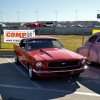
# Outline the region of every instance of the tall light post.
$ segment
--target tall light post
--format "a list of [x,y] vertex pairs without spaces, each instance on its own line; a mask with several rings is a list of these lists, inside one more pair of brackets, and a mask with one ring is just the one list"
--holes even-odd
[[98,15],[97,18],[98,18],[98,23],[100,18],[98,17],[99,15],[99,12],[100,10],[97,10],[98,13],[96,14]]
[[37,23],[38,21],[38,11],[36,11],[37,17]]
[[96,10],[98,11],[98,15],[100,10]]
[[2,21],[2,13],[4,12],[0,12],[1,14],[1,23]]
[[55,11],[56,15],[56,23],[57,21],[57,12],[59,11]]
[[76,9],[75,13],[76,11],[76,22],[77,20],[77,13],[78,11]]
[[21,12],[17,12],[18,16],[18,23],[19,21],[19,13]]

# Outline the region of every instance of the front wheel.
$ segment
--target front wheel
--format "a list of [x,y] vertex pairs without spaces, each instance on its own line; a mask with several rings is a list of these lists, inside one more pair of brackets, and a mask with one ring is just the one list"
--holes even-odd
[[38,77],[33,74],[33,70],[30,64],[29,67],[28,71],[30,80],[36,80],[37,78]]

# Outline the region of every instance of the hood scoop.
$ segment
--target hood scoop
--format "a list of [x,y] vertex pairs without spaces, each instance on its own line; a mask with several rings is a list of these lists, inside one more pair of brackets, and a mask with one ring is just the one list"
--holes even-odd
[[52,59],[53,57],[51,55],[42,49],[40,49],[40,52],[45,54],[51,57]]

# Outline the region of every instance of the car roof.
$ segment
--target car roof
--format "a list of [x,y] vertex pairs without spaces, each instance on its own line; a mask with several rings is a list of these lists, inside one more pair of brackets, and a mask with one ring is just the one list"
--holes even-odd
[[92,35],[93,36],[94,35],[98,35],[99,37],[100,33],[100,32],[98,32]]
[[26,38],[27,40],[36,39],[57,39],[57,38],[49,36],[36,36],[32,37],[28,37]]

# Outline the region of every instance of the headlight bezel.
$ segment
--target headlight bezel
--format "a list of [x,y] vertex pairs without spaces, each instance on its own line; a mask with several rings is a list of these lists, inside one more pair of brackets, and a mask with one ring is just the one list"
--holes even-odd
[[42,62],[37,62],[36,65],[37,68],[41,68],[43,66]]

